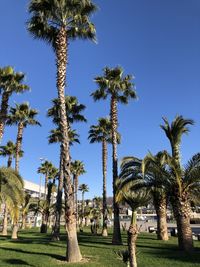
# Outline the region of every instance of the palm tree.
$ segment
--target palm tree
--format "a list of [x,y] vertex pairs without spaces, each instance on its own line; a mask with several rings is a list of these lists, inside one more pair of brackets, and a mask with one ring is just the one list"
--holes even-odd
[[174,120],[170,126],[167,119],[163,118],[165,124],[160,126],[164,131],[171,144],[172,156],[168,155],[167,165],[169,165],[171,172],[170,184],[171,194],[170,198],[174,213],[175,218],[177,222],[178,236],[179,248],[184,250],[189,251],[193,249],[193,244],[192,233],[190,225],[190,197],[189,190],[195,186],[199,187],[198,183],[199,177],[196,168],[199,167],[199,156],[194,158],[190,164],[189,162],[189,168],[183,169],[181,165],[180,153],[180,149],[181,139],[183,134],[187,134],[189,131],[188,125],[193,125],[194,121],[190,119],[185,119],[181,116],[176,116]]
[[66,214],[67,244],[67,261],[72,262],[80,261],[82,257],[78,245],[76,227],[76,217],[73,208],[73,189],[70,174],[70,153],[68,131],[68,122],[65,107],[65,96],[66,74],[66,68],[68,61],[67,53],[68,51],[68,44],[69,40],[78,38],[95,40],[95,30],[94,25],[90,22],[89,17],[96,10],[96,6],[90,0],[82,1],[71,1],[63,0],[65,1],[45,0],[31,0],[29,7],[29,12],[32,16],[28,23],[28,29],[35,38],[41,39],[51,44],[56,54],[57,76],[57,88],[60,107],[60,119],[59,123],[62,135],[62,147],[63,171],[64,177],[66,184],[65,188],[66,208]]
[[165,157],[165,151],[157,153],[154,157],[150,152],[143,160],[143,161],[134,157],[123,157],[121,165],[121,172],[119,177],[123,180],[127,181],[131,181],[135,183],[135,190],[148,188],[152,197],[153,203],[156,211],[157,219],[157,238],[161,240],[168,240],[167,217],[167,191],[164,185],[165,180],[168,179],[169,175],[165,168],[165,166],[163,165]]
[[5,208],[3,224],[3,235],[7,235],[7,218],[8,210],[10,211],[12,219],[13,219],[13,224],[12,239],[17,239],[18,223],[20,206],[22,205],[24,199],[23,186],[23,180],[19,174],[17,172],[10,168],[1,167],[0,170],[0,203],[6,203]]
[[[85,122],[87,121],[85,117],[81,113],[85,110],[85,106],[84,105],[79,103],[76,97],[70,96],[66,96],[65,99],[65,105],[68,122],[69,122],[68,129],[69,145],[71,145],[75,142],[79,143],[79,138],[78,140],[79,135],[75,132],[77,131],[71,129],[71,124],[75,122]],[[60,174],[58,184],[58,188],[56,206],[56,216],[53,234],[52,239],[55,240],[59,240],[60,228],[60,220],[62,209],[62,203],[63,177],[63,171],[62,148],[62,144],[60,147]],[[62,140],[62,136],[61,131],[59,124],[60,118],[60,109],[59,100],[57,99],[53,99],[52,102],[52,106],[48,111],[47,116],[52,118],[54,124],[55,124],[59,127],[55,130],[52,130],[51,134],[49,137],[49,142],[52,143],[59,142],[60,144]]]
[[166,151],[163,151],[159,152],[154,156],[150,153],[147,154],[143,160],[142,165],[142,166],[144,177],[146,177],[145,181],[146,187],[149,187],[153,199],[153,203],[156,211],[157,219],[157,237],[159,240],[163,240],[167,241],[169,239],[168,235],[167,220],[167,207],[168,191],[166,187],[165,186],[165,181],[169,178],[169,174],[164,163],[165,159]]
[[[108,235],[107,230],[107,191],[106,185],[107,165],[107,143],[111,143],[112,141],[111,132],[112,128],[110,119],[108,118],[99,118],[98,123],[97,125],[93,125],[90,127],[88,140],[89,138],[91,144],[92,143],[102,143],[102,163],[103,183],[103,225],[102,236],[106,236]],[[120,139],[119,133],[118,135],[118,139]],[[119,142],[121,140],[118,140],[118,144]]]
[[144,189],[140,189],[136,190],[133,189],[134,183],[131,182],[133,181],[125,181],[122,179],[117,179],[116,182],[117,189],[116,194],[116,201],[120,203],[121,202],[125,202],[131,207],[132,211],[132,216],[130,226],[128,232],[128,245],[129,255],[130,267],[137,267],[136,252],[136,243],[137,237],[139,233],[139,229],[137,225],[137,209],[147,204],[150,198],[148,190]]
[[119,206],[115,199],[116,188],[115,183],[118,176],[118,169],[117,146],[117,134],[118,120],[117,103],[128,104],[129,99],[136,99],[136,93],[134,88],[134,84],[131,81],[133,77],[130,75],[123,76],[123,70],[121,67],[111,68],[105,67],[103,70],[103,76],[95,77],[95,81],[98,86],[98,88],[92,95],[95,101],[108,98],[109,96],[111,97],[110,106],[110,112],[112,128],[112,142],[113,150],[112,154],[113,162],[113,198],[114,220],[114,227],[112,243],[115,244],[121,244],[122,242],[120,230],[119,213]]
[[45,175],[45,183],[44,198],[46,198],[47,190],[47,185],[49,178],[50,180],[50,175],[52,171],[53,167],[53,165],[50,161],[46,160],[45,160],[38,169],[38,171],[37,172]]
[[83,162],[78,160],[74,160],[76,161],[71,162],[71,172],[73,176],[73,185],[74,189],[75,203],[76,209],[77,223],[78,225],[78,200],[77,195],[78,191],[79,177],[81,175],[85,173],[86,173]]
[[29,88],[26,84],[22,84],[25,77],[25,74],[21,72],[15,72],[13,68],[10,66],[5,66],[7,67],[0,68],[0,92],[2,95],[1,105],[0,112],[0,142],[3,136],[5,124],[7,117],[8,110],[9,104],[8,104],[10,96],[14,93],[22,93],[30,89]]
[[83,227],[83,223],[84,213],[84,207],[85,205],[84,200],[84,196],[86,192],[89,192],[89,188],[87,184],[81,184],[78,189],[78,190],[82,192],[82,209],[81,214],[82,212],[81,221],[81,229]]
[[47,210],[48,212],[43,212],[42,215],[42,222],[40,232],[42,233],[46,233],[47,231],[47,226],[49,217],[49,209],[50,203],[51,189],[49,185],[49,180],[51,179],[55,180],[58,175],[58,169],[54,167],[54,165],[50,162],[46,160],[46,161],[42,163],[40,167],[38,169],[38,173],[41,173],[45,175],[45,186],[44,199],[46,204],[46,208],[45,211]]
[[27,104],[26,102],[21,104],[16,104],[16,106],[14,109],[13,106],[10,110],[10,113],[6,122],[8,126],[9,125],[16,125],[18,126],[18,130],[16,142],[16,152],[15,165],[15,169],[18,173],[19,171],[19,162],[21,147],[22,146],[23,134],[24,128],[25,128],[29,125],[36,126],[34,125],[39,125],[40,127],[40,123],[35,119],[35,117],[38,113],[39,112],[35,109],[31,109],[28,102]]
[[[11,167],[12,163],[13,157],[15,157],[16,153],[16,146],[12,141],[8,141],[6,145],[2,146],[0,146],[0,156],[7,157],[8,157],[7,166],[8,168]],[[24,152],[21,150],[19,154],[20,157],[22,157]]]

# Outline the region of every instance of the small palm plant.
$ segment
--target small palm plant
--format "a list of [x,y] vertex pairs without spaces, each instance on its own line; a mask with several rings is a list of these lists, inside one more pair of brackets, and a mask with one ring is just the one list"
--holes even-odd
[[[137,209],[147,204],[150,199],[150,195],[148,190],[146,189],[141,189],[135,190],[134,187],[135,183],[134,182],[129,180],[127,181],[122,179],[118,179],[116,184],[117,188],[116,199],[118,203],[125,202],[131,207],[132,211],[132,216],[130,226],[128,232],[128,247],[129,255],[130,267],[137,267],[136,252],[136,241],[139,233],[139,229],[137,225]],[[137,170],[135,174],[136,176],[137,174]],[[139,170],[139,176],[141,172]]]

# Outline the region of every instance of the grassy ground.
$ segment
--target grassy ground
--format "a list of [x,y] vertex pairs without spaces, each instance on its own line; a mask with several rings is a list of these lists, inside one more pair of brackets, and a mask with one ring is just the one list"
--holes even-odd
[[[10,240],[10,235],[8,238],[0,237],[0,266],[26,266],[43,267],[47,266],[50,267],[57,266],[92,267],[100,266],[98,267],[126,266],[117,256],[115,252],[117,251],[126,249],[126,235],[124,232],[123,236],[124,246],[113,246],[111,243],[111,234],[107,238],[99,236],[93,236],[87,231],[79,235],[79,242],[82,254],[85,259],[82,263],[76,264],[66,264],[64,256],[65,255],[66,245],[65,235],[63,233],[61,242],[51,242],[49,234],[43,235],[39,233],[38,229],[33,229],[20,232],[20,239],[16,241]],[[151,266],[158,267],[169,267],[173,266],[180,267],[200,267],[200,242],[195,242],[195,250],[191,256],[177,250],[177,238],[171,238],[169,242],[157,241],[155,234],[140,234],[137,244],[138,252],[138,267],[147,267]]]

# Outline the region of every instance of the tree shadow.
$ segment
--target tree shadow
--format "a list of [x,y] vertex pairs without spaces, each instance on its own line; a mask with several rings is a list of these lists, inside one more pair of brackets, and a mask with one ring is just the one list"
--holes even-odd
[[166,250],[168,249],[162,250],[155,250],[147,251],[144,253],[154,255],[158,258],[163,258],[171,260],[175,260],[180,262],[195,263],[193,264],[200,263],[200,248],[195,248],[193,252],[189,253],[176,249],[177,250],[172,249]]
[[12,265],[21,265],[30,266],[34,267],[34,265],[31,265],[26,262],[26,261],[18,259],[3,259],[5,260],[1,260],[7,264]]

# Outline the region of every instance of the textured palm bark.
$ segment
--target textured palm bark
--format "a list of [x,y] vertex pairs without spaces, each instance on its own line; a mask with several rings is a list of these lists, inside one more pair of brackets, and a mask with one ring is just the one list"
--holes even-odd
[[190,216],[191,210],[190,205],[188,200],[182,196],[183,197],[178,197],[172,201],[172,205],[174,213],[174,216],[176,220],[177,224],[178,236],[178,240],[179,248],[182,250],[187,251],[189,252],[193,250],[193,243],[192,232],[190,224]]
[[16,172],[19,172],[19,158],[21,157],[19,157],[21,149],[22,143],[23,132],[24,126],[22,122],[21,121],[18,125],[18,130],[16,144],[16,153],[15,164],[15,168]]
[[128,232],[128,247],[129,253],[130,267],[137,267],[136,252],[136,242],[138,234],[137,226],[135,225],[130,225]]
[[59,177],[57,193],[56,204],[56,211],[55,220],[54,229],[52,237],[52,240],[60,240],[60,223],[62,211],[62,200],[63,182],[63,166],[62,153],[61,149],[63,148],[60,148],[60,164]]
[[128,232],[128,247],[129,255],[130,267],[137,267],[136,250],[136,242],[139,232],[138,228],[136,223],[137,213],[136,211],[132,210],[132,217],[130,226]]
[[12,164],[12,157],[13,156],[9,155],[7,163],[7,167],[10,168]]
[[8,208],[6,202],[5,205],[4,210],[3,221],[3,225],[2,234],[3,236],[7,236],[7,232],[8,222]]
[[84,190],[82,193],[82,213],[80,225],[81,229],[83,228],[84,212]]
[[77,229],[78,227],[78,220],[79,222],[78,213],[78,183],[79,183],[78,179],[78,175],[74,175],[73,177],[73,181],[74,195],[75,208],[76,214],[76,219]]
[[25,229],[26,225],[26,215],[24,214],[22,214],[22,224],[21,229]]
[[42,217],[42,223],[40,229],[40,233],[47,233],[47,228],[48,220],[48,216],[46,212],[43,212]]
[[57,69],[57,82],[58,96],[60,103],[60,125],[61,133],[62,141],[61,139],[62,150],[63,168],[64,182],[65,204],[66,234],[67,232],[67,243],[66,260],[69,262],[79,262],[82,258],[79,247],[77,238],[76,223],[76,213],[74,209],[74,204],[73,189],[70,172],[70,152],[68,130],[68,122],[66,114],[65,101],[65,88],[66,76],[67,54],[67,35],[65,27],[61,27],[57,36],[56,43],[56,51],[57,63],[56,61]]
[[8,103],[10,95],[10,92],[8,91],[4,91],[2,95],[1,107],[0,114],[0,143],[1,141],[4,133],[5,123],[8,111],[8,105],[9,107]]
[[119,205],[116,201],[116,180],[118,176],[118,167],[117,148],[117,128],[118,124],[117,113],[117,101],[115,97],[113,95],[111,98],[111,112],[112,134],[112,148],[113,146],[112,156],[113,162],[112,166],[113,172],[113,204],[114,220],[113,235],[112,240],[112,244],[118,245],[122,244],[121,232],[120,231],[119,211]]
[[18,239],[18,223],[16,223],[18,222],[14,223],[12,233],[11,239]]
[[48,198],[47,197],[47,191],[48,177],[48,173],[46,173],[45,176],[45,182],[44,195],[44,199]]
[[103,223],[102,236],[108,236],[107,227],[107,195],[106,184],[107,166],[107,143],[105,138],[104,137],[102,144],[102,160],[103,178]]
[[166,241],[170,238],[168,236],[167,219],[167,207],[166,198],[165,194],[161,195],[160,193],[158,196],[154,196],[153,198],[154,200],[154,204],[156,212],[157,218],[157,238],[158,240],[162,240]]

